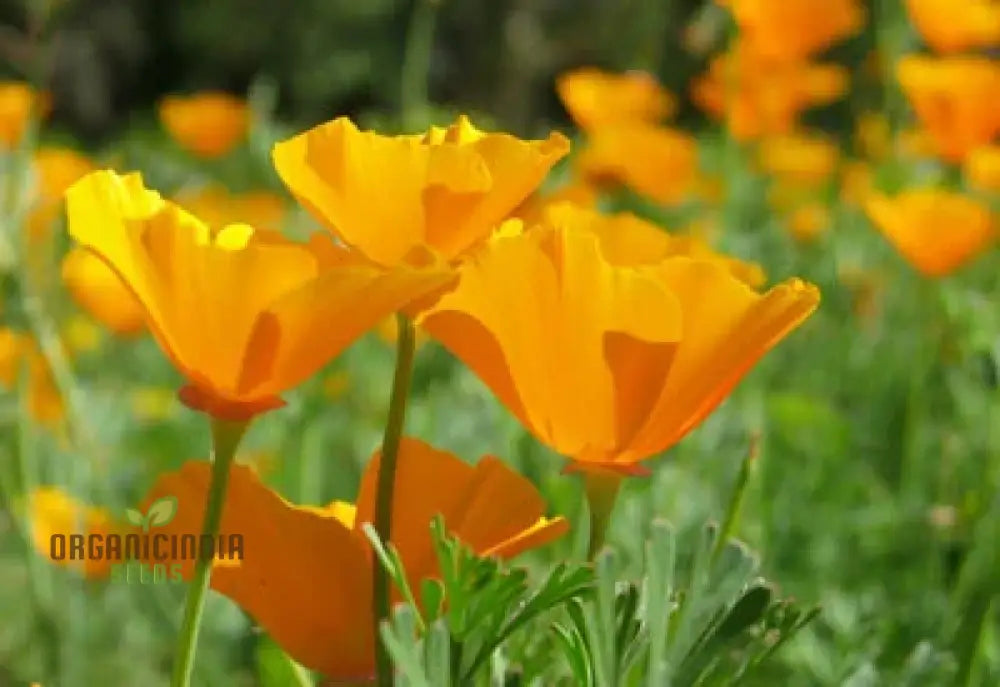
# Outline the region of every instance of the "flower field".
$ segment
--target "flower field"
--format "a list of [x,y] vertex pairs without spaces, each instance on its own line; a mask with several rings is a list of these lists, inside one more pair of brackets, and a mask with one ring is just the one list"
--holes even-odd
[[[401,57],[391,63],[395,102],[288,107],[301,82],[258,76],[243,90],[221,85],[161,93],[99,140],[88,135],[47,57],[74,40],[58,3],[28,3],[5,58],[17,74],[0,84],[0,686],[636,686],[989,685],[1000,684],[1000,275],[997,260],[1000,165],[1000,5],[992,0],[734,0],[630,3],[654,28],[616,59],[558,59],[540,88],[553,107],[487,110],[468,92],[433,89],[455,37],[462,0],[405,2]],[[555,54],[541,18],[547,10],[513,7],[493,33]],[[496,86],[507,104],[530,95],[499,69]],[[340,59],[357,76],[386,67],[374,46],[371,61]]]

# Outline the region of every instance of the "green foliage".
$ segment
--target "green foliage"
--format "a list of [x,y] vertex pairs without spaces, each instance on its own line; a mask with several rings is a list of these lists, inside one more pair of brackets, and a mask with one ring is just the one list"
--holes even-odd
[[441,573],[441,580],[424,580],[421,589],[421,611],[417,610],[401,561],[390,545],[387,552],[370,527],[365,531],[376,546],[381,561],[410,605],[397,610],[391,627],[383,627],[383,636],[400,671],[412,685],[471,684],[483,674],[495,652],[510,636],[563,605],[583,596],[589,591],[592,575],[586,566],[564,563],[556,564],[542,582],[531,590],[526,571],[518,568],[508,569],[495,559],[478,557],[456,539],[448,536],[442,518],[433,520],[431,529]]
[[588,603],[576,602],[569,609],[569,623],[555,626],[576,684],[597,687],[684,685],[766,684],[760,679],[770,657],[820,612],[817,607],[805,610],[791,600],[777,598],[773,587],[756,576],[759,561],[740,543],[732,540],[721,549],[721,555],[713,562],[717,534],[715,526],[706,526],[687,551],[672,528],[664,522],[656,522],[646,549],[646,577],[637,583],[619,580],[619,558],[607,549],[596,560],[596,594]]
[[[405,686],[488,684],[491,677],[512,685],[529,684],[528,669],[507,652],[507,641],[520,631],[531,628],[531,642],[550,645],[549,667],[534,678],[553,683],[591,687],[760,684],[770,657],[816,616],[819,608],[801,609],[793,600],[778,598],[772,586],[758,577],[758,559],[735,540],[717,550],[717,528],[708,525],[694,541],[678,543],[675,529],[663,522],[654,523],[646,548],[645,575],[636,582],[621,579],[620,557],[607,548],[592,565],[559,563],[537,584],[530,584],[524,569],[507,569],[493,559],[479,557],[446,533],[440,517],[431,526],[443,580],[424,580],[419,607],[413,599],[397,554],[376,543],[380,559],[409,603],[399,606],[381,631]],[[563,665],[552,660],[561,653]]]

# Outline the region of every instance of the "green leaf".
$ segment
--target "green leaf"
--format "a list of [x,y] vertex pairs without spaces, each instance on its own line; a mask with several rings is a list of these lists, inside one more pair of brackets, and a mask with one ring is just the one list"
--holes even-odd
[[178,507],[178,502],[176,496],[165,496],[158,499],[151,504],[148,509],[145,518],[145,524],[146,528],[151,527],[168,525],[176,515]]
[[405,684],[411,687],[433,687],[423,667],[421,643],[416,634],[416,615],[412,607],[402,604],[395,607],[391,621],[384,621],[379,629],[385,645],[401,678],[394,682],[398,685]]
[[445,596],[445,591],[443,583],[439,580],[431,578],[421,580],[421,599],[423,603],[423,607],[427,622],[432,623],[439,617],[443,611],[443,604]]
[[145,516],[140,512],[134,509],[126,509],[125,514],[126,519],[130,524],[141,527],[145,524]]
[[647,576],[645,582],[645,611],[650,647],[647,675],[647,685],[660,685],[667,684],[669,680],[669,668],[666,657],[669,623],[669,619],[674,610],[674,603],[671,597],[674,584],[676,561],[676,533],[666,521],[659,520],[652,523],[650,540],[646,544],[646,562]]

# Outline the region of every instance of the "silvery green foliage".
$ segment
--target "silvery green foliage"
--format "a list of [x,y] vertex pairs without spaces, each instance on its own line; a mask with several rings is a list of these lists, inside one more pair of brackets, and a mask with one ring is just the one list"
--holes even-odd
[[[774,653],[817,615],[819,608],[803,609],[790,600],[779,598],[773,586],[759,577],[759,560],[741,543],[734,541],[716,547],[718,529],[709,524],[688,541],[680,540],[672,527],[661,521],[655,522],[646,549],[644,573],[640,580],[621,580],[619,555],[606,548],[593,564],[558,564],[536,585],[529,585],[525,571],[505,568],[493,559],[481,559],[446,534],[439,520],[433,530],[442,572],[442,581],[426,581],[421,588],[421,603],[398,605],[391,622],[383,625],[382,634],[399,672],[398,684],[411,686],[564,684],[591,687],[764,684],[763,668]],[[404,575],[397,555],[380,547],[383,562],[400,585]],[[506,640],[529,627],[531,652],[522,640],[511,650]],[[403,590],[404,598],[414,598],[411,592]]]

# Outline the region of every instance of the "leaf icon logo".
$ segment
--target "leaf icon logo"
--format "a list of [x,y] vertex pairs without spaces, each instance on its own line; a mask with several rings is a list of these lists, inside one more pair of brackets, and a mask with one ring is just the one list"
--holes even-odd
[[141,527],[144,532],[148,532],[151,527],[160,527],[169,524],[177,514],[178,502],[176,496],[165,496],[153,502],[149,507],[145,515],[135,509],[127,509],[125,514],[127,519],[131,524]]

